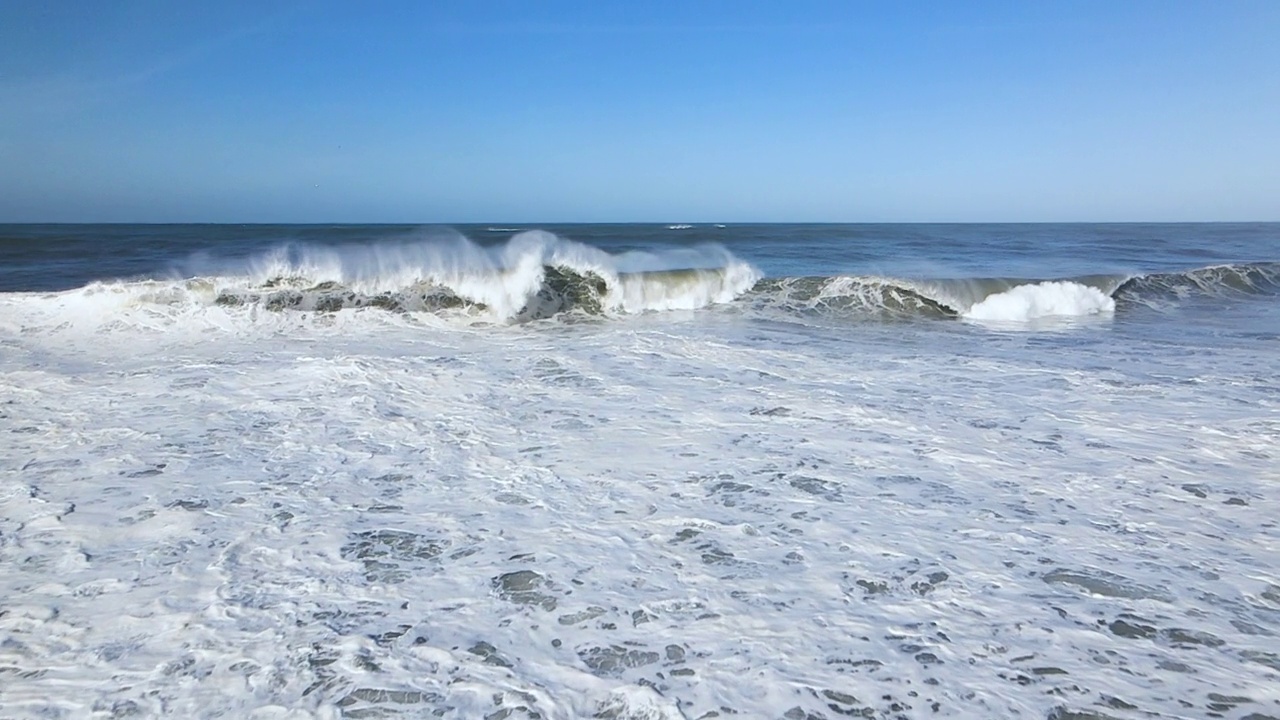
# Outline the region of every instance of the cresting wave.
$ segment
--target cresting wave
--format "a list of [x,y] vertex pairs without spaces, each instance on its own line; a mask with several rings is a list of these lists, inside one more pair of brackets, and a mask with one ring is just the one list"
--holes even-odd
[[748,296],[756,308],[778,308],[791,313],[903,317],[963,318],[977,321],[1024,322],[1053,317],[1075,317],[1115,313],[1119,309],[1143,306],[1160,309],[1195,296],[1210,298],[1233,295],[1274,296],[1280,293],[1280,263],[1255,263],[1206,267],[1182,272],[1123,275],[1095,275],[1049,280],[1000,278],[915,280],[872,276],[798,277],[771,278],[760,281]]
[[829,316],[857,319],[961,318],[981,322],[1029,322],[1041,319],[1106,315],[1131,307],[1165,308],[1192,297],[1280,295],[1280,262],[1213,266],[1181,272],[1134,275],[1097,275],[1055,279],[908,279],[872,276],[768,277],[718,244],[616,254],[540,231],[526,231],[497,246],[480,246],[459,234],[414,241],[344,246],[283,245],[248,260],[193,259],[177,269],[172,279],[99,283],[53,295],[29,295],[29,301],[58,304],[70,313],[104,316],[136,306],[210,306],[324,313],[363,308],[405,313],[424,312],[471,321],[515,323],[561,316],[606,316],[654,311],[693,310],[724,303],[746,312],[774,316]]
[[328,249],[283,247],[253,262],[248,284],[218,278],[216,303],[224,305],[260,304],[268,308],[327,311],[366,307],[398,311],[462,310],[476,317],[505,322],[521,322],[576,311],[592,315],[700,308],[710,304],[728,302],[746,291],[762,276],[758,270],[716,245],[702,245],[659,254],[636,252],[613,255],[539,230],[517,233],[506,245],[481,247],[459,235],[444,240]]
[[653,311],[690,310],[734,300],[752,287],[763,275],[718,245],[707,244],[652,253],[639,251],[614,254],[537,230],[517,233],[505,245],[481,246],[458,234],[421,240],[332,247],[288,244],[249,259],[229,260],[200,256],[177,267],[171,279],[96,282],[77,290],[42,295],[24,294],[30,300],[62,306],[70,314],[100,316],[134,307],[207,305],[318,312],[368,308],[399,312],[432,312],[463,320],[508,323],[541,319],[571,313],[599,316]]
[[1102,276],[1061,280],[989,279],[944,279],[910,280],[894,278],[841,276],[825,277],[785,278],[764,281],[756,289],[758,306],[779,305],[792,312],[824,314],[868,314],[886,317],[959,317],[978,321],[1025,322],[1048,317],[1073,317],[1112,313],[1117,307],[1112,294],[1128,279],[1123,276]]

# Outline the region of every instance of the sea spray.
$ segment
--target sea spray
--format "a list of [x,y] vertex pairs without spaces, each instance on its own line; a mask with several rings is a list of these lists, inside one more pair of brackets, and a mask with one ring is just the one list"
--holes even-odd
[[1058,281],[1020,285],[1009,290],[991,295],[966,310],[962,316],[974,320],[1014,322],[1025,322],[1047,317],[1075,317],[1115,312],[1115,300],[1096,288],[1074,282]]

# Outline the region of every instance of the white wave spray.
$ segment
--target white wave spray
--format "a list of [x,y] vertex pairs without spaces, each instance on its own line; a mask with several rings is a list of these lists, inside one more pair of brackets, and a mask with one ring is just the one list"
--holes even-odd
[[374,305],[405,310],[433,309],[422,296],[442,296],[449,300],[443,307],[464,307],[467,318],[504,322],[543,318],[587,304],[595,313],[633,313],[668,310],[688,310],[730,301],[751,288],[762,274],[719,245],[704,245],[653,252],[636,251],[614,254],[543,231],[526,231],[499,245],[482,246],[457,233],[358,245],[331,246],[284,244],[254,257],[239,259],[194,258],[180,267],[172,280],[97,282],[83,288],[36,298],[42,325],[96,318],[99,326],[141,307],[147,313],[176,315],[210,305],[266,304],[267,308],[334,309]]
[[1031,284],[1019,285],[1006,291],[993,294],[968,308],[961,316],[973,320],[1003,322],[1024,322],[1051,317],[1077,317],[1112,313],[1115,309],[1115,300],[1095,287],[1069,281],[1050,281]]

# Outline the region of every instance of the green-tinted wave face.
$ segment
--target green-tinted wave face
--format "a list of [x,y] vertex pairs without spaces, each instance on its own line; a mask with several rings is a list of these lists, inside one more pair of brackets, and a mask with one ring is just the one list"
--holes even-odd
[[957,316],[956,310],[910,285],[907,281],[870,277],[802,277],[765,279],[756,284],[745,300],[755,309],[779,311],[801,315],[836,315],[886,319],[923,317],[944,318]]

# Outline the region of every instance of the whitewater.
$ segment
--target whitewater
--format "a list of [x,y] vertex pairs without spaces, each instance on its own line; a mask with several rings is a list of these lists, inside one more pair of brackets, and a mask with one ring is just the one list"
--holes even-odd
[[0,717],[893,718],[1280,718],[1280,461],[1280,225],[1067,226],[727,226],[665,223],[649,226],[477,227],[3,226],[0,241]]

